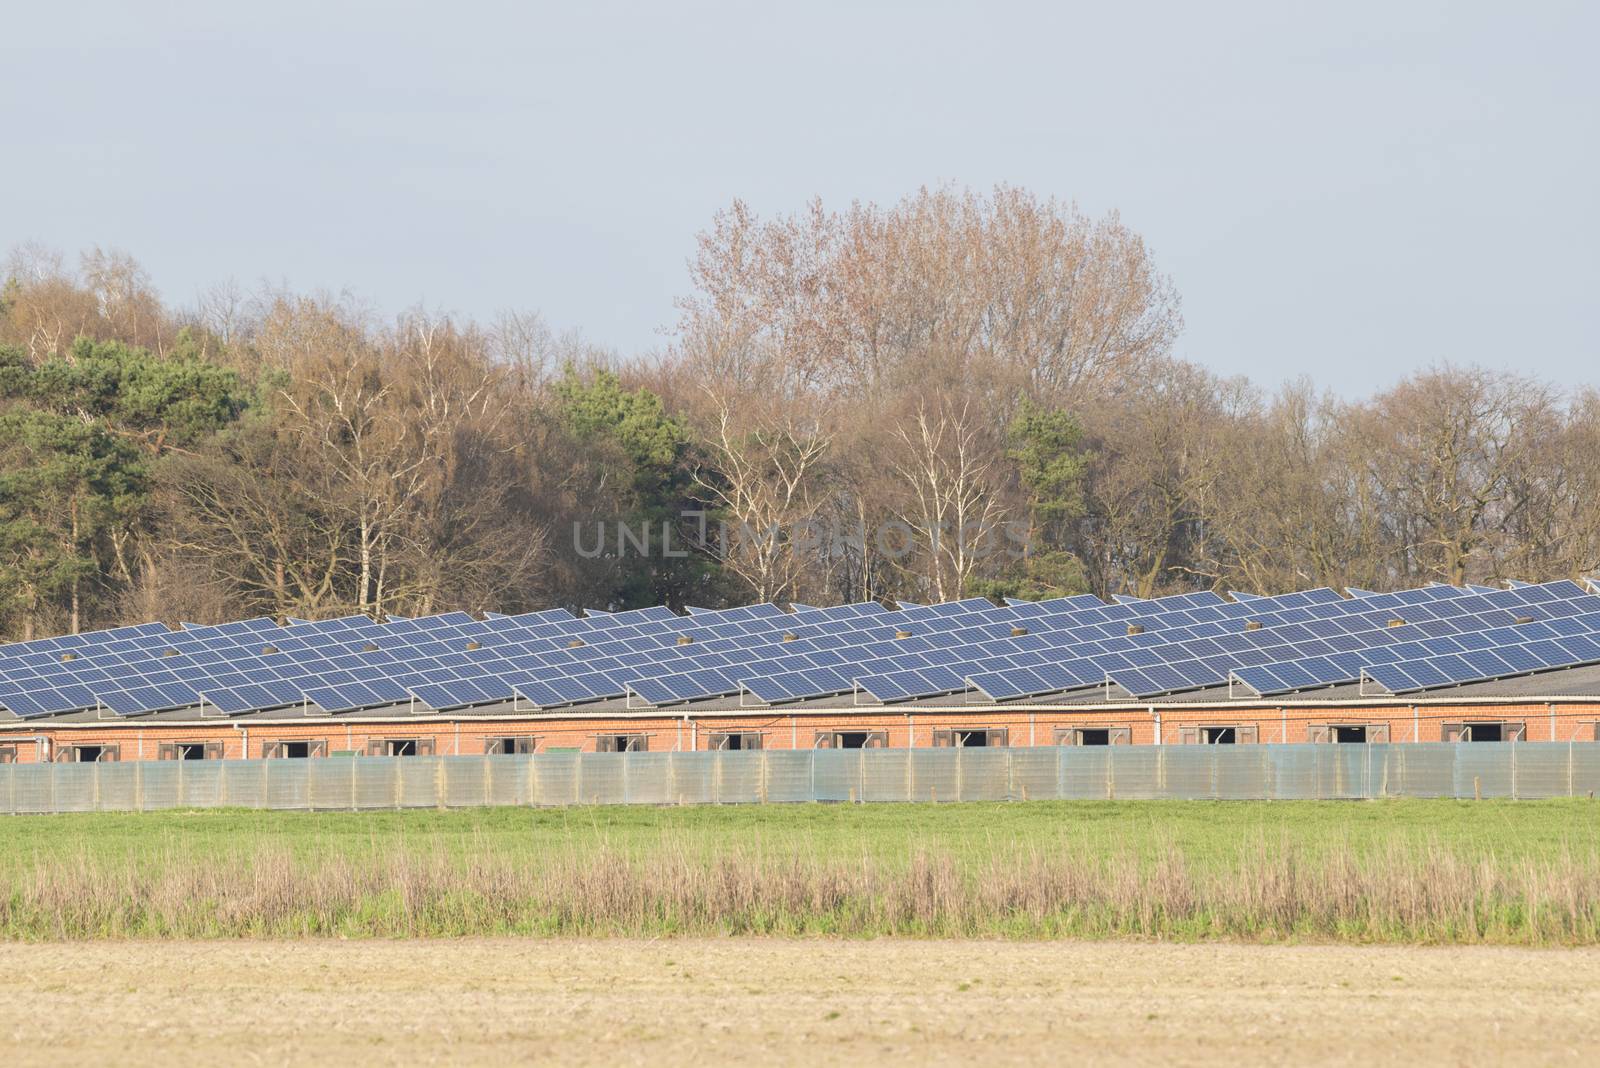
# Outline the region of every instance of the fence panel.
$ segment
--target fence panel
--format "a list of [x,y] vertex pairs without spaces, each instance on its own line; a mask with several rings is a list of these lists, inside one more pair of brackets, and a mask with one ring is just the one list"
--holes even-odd
[[1152,746],[733,751],[595,754],[560,753],[525,756],[359,757],[329,759],[0,765],[0,813],[55,813],[230,807],[300,810],[618,804],[1105,799],[1348,799],[1391,797],[1525,798],[1586,797],[1600,790],[1600,745],[1577,743],[1405,743],[1377,745]]

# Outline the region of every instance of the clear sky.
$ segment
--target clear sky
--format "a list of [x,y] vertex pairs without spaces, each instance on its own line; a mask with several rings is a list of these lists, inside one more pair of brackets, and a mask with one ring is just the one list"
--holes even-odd
[[1353,395],[1439,359],[1515,368],[1566,383],[1600,380],[1600,61],[1600,3],[1125,4],[1121,3],[401,3],[59,3],[15,4],[0,23],[5,159],[0,166],[0,249],[31,239],[72,252],[97,243],[134,253],[168,301],[185,305],[218,280],[353,291],[388,313],[417,303],[473,317],[526,308],[628,354],[661,345],[697,231],[735,196],[765,215],[797,209],[808,199],[892,201],[924,184],[1018,184],[1098,213],[1117,208],[1179,286],[1187,325],[1177,354],[1267,383],[1303,373]]

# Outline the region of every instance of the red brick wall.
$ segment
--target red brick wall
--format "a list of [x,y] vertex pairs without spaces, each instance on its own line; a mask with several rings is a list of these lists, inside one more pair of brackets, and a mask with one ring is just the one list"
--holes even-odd
[[410,719],[389,723],[331,718],[284,724],[207,723],[183,725],[105,723],[82,728],[31,724],[19,731],[0,731],[0,747],[15,746],[19,763],[36,760],[35,736],[47,738],[53,750],[72,745],[119,745],[121,760],[156,759],[162,743],[219,741],[226,759],[260,758],[270,742],[295,739],[324,740],[329,753],[348,750],[364,753],[371,739],[432,738],[436,755],[480,755],[490,737],[535,735],[538,751],[569,748],[593,752],[596,736],[604,734],[646,734],[650,752],[713,748],[715,734],[731,731],[760,733],[768,749],[811,748],[819,731],[886,731],[889,747],[931,746],[934,730],[956,728],[1006,729],[1010,746],[1052,745],[1057,727],[1131,727],[1133,745],[1178,744],[1184,727],[1211,725],[1254,725],[1261,743],[1305,742],[1312,723],[1387,723],[1391,742],[1440,742],[1444,722],[1511,720],[1525,724],[1524,741],[1595,741],[1600,701],[1551,707],[1544,703],[1439,707],[1350,706],[1338,708],[1282,708],[1266,705],[1084,711],[1010,708],[995,710],[870,709],[785,713],[755,710],[736,716],[526,720],[490,722]]

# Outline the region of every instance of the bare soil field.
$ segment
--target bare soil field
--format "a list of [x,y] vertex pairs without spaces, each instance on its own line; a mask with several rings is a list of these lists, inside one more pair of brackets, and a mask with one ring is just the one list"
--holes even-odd
[[11,943],[0,945],[7,994],[0,1001],[0,1063],[11,1065],[103,1063],[218,1064],[718,1064],[725,1063],[884,1064],[1157,1063],[1194,1064],[1586,1064],[1600,1047],[1600,951],[1501,948],[792,940],[519,940]]

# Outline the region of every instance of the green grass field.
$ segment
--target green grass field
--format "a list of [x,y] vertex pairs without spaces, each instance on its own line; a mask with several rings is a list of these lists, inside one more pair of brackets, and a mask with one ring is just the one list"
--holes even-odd
[[724,933],[1069,937],[1294,938],[1424,941],[1591,942],[1600,934],[1600,810],[1592,801],[1484,802],[1400,800],[1387,802],[1048,802],[1009,804],[748,806],[667,808],[487,809],[377,813],[176,812],[7,818],[0,833],[0,937],[45,937]]

